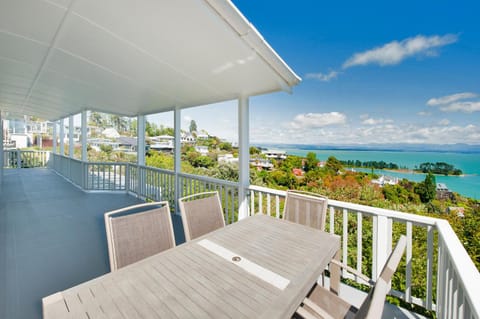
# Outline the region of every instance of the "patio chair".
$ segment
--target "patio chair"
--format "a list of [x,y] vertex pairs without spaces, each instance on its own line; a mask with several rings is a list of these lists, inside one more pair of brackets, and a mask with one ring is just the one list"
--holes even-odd
[[214,191],[215,192],[207,192],[199,193],[184,197],[179,199],[179,203],[185,235],[186,242],[192,240],[205,234],[225,226],[225,223],[223,211],[218,192]]
[[328,202],[328,198],[315,193],[293,190],[288,190],[286,193],[285,205],[284,207],[283,218],[287,220],[318,229],[323,231],[325,229],[325,225]]
[[368,278],[354,269],[342,264],[335,262],[339,266],[348,270],[364,280],[373,284],[369,293],[359,309],[356,308],[341,298],[336,294],[319,285],[315,285],[310,294],[304,300],[302,305],[297,310],[297,314],[306,319],[321,318],[327,319],[331,318],[380,319],[382,316],[386,296],[390,289],[389,283],[403,255],[406,245],[406,237],[402,235],[387,260],[379,277],[375,283]]
[[111,271],[113,271],[168,249],[175,247],[175,240],[170,211],[168,202],[155,202],[135,205],[108,212],[104,214],[110,264]]

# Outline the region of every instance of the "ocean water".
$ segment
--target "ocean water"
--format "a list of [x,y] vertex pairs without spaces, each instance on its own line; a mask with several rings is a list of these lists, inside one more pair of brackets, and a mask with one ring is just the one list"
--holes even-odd
[[[480,199],[480,153],[466,153],[422,152],[382,151],[367,151],[333,150],[316,150],[284,149],[291,155],[305,156],[308,152],[312,152],[316,153],[318,159],[324,161],[330,156],[334,156],[340,160],[380,161],[391,162],[403,167],[412,169],[424,162],[443,162],[451,164],[463,171],[464,176],[436,176],[437,183],[445,183],[450,190],[471,198]],[[389,171],[375,170],[374,172],[379,175],[383,174],[406,179],[418,182],[425,180],[425,174],[396,172]],[[368,168],[366,171],[371,172]]]

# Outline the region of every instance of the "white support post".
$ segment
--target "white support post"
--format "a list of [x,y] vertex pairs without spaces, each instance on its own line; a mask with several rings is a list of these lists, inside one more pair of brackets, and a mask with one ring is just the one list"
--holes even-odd
[[57,154],[57,140],[58,136],[57,127],[58,122],[56,121],[54,121],[53,124],[52,141],[52,152],[53,154]]
[[87,111],[83,110],[81,114],[81,136],[82,154],[81,159],[84,163],[88,161],[87,144],[87,136],[88,132],[87,121]]
[[145,165],[145,116],[143,115],[138,115],[137,118],[137,164],[143,166]]
[[389,222],[387,216],[377,216],[373,219],[376,219],[376,224],[374,221],[374,240],[376,244],[373,261],[374,263],[372,269],[372,279],[376,280],[380,274],[385,263],[391,250],[391,241],[389,229]]
[[1,109],[0,111],[0,137],[2,142],[0,148],[0,190],[2,189],[3,181],[3,175],[4,169],[3,171],[4,163],[4,142],[3,144],[4,138],[4,126]]
[[64,156],[65,154],[65,147],[64,143],[65,135],[65,130],[64,119],[63,117],[60,121],[60,134],[59,138],[60,142],[60,155]]
[[[181,110],[177,107],[174,112],[174,137],[175,135],[174,144],[174,171],[175,175],[174,179],[175,191],[175,203],[178,203],[178,199],[182,196],[181,187],[179,179],[179,173],[181,173]],[[177,214],[180,212],[176,204],[175,207],[175,211]]]
[[74,157],[74,119],[73,115],[70,115],[69,118],[69,157],[73,159]]
[[249,97],[240,97],[238,101],[238,119],[239,123],[238,127],[239,131],[238,133],[239,141],[239,190],[238,199],[239,205],[238,220],[248,217],[248,199],[249,177],[250,176],[249,171],[250,167],[249,162],[250,157],[249,150]]

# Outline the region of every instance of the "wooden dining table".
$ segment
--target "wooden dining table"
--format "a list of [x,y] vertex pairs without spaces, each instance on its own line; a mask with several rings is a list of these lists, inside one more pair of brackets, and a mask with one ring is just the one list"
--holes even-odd
[[133,264],[71,288],[43,298],[43,315],[45,319],[60,318],[130,318],[263,318],[267,319],[290,318],[340,247],[340,237],[298,224],[264,215],[255,215]]

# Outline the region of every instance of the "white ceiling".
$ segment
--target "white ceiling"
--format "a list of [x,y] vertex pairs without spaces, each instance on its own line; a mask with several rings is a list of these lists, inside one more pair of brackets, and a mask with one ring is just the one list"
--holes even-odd
[[93,110],[130,116],[153,113],[235,99],[241,96],[249,96],[289,89],[301,80],[269,46],[255,29],[228,0],[0,0],[0,108],[3,113],[35,115],[45,119],[54,120],[86,110]]

